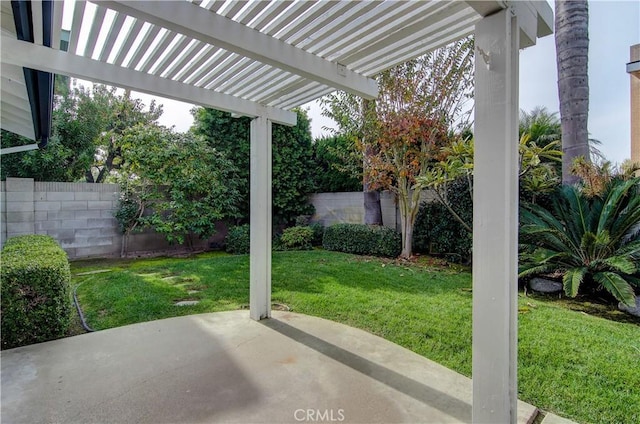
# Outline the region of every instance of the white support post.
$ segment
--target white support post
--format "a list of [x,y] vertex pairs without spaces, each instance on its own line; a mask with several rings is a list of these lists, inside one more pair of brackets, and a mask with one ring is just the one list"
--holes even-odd
[[250,230],[250,317],[255,320],[259,320],[271,317],[271,250],[272,214],[272,125],[270,120],[263,116],[259,116],[251,121],[250,134]]
[[476,60],[475,73],[475,131],[473,245],[473,392],[472,421],[476,423],[515,423],[517,419],[517,248],[518,226],[518,90],[519,31],[516,18],[509,8],[480,20],[475,27]]

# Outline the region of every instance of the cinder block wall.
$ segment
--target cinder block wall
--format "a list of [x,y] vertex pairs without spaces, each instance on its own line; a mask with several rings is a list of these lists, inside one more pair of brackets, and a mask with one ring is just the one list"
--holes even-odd
[[78,258],[96,256],[110,256],[119,254],[121,245],[121,236],[117,230],[117,223],[113,215],[116,208],[119,194],[119,186],[115,184],[96,184],[45,182],[34,182],[34,229],[36,234],[45,234],[50,235],[56,239],[71,258]]
[[[317,193],[310,196],[310,201],[315,208],[315,213],[310,220],[327,226],[339,223],[364,224],[364,197],[362,192],[341,192],[339,193]],[[401,220],[395,198],[393,193],[386,191],[381,193],[381,204],[383,225],[400,231]],[[423,191],[421,194],[421,201],[434,201],[434,195],[429,191]]]
[[117,230],[117,223],[112,213],[117,206],[119,187],[114,184],[94,184],[47,182],[36,182],[32,179],[18,178],[8,178],[2,185],[2,245],[7,238],[25,234],[43,234],[50,235],[59,242],[70,258],[78,258],[98,256],[113,256],[120,253],[121,237]]
[[[0,182],[0,243],[3,247],[7,238],[25,234],[48,234],[58,241],[71,259],[120,256],[123,236],[118,232],[118,224],[114,216],[119,196],[119,185],[113,184],[63,183],[59,182],[36,182],[32,179],[16,178],[7,178],[6,182]],[[184,249],[183,245],[170,245],[163,235],[150,230],[146,230],[141,233],[132,234],[129,239],[127,254],[133,256]],[[216,227],[217,233],[208,240],[194,240],[194,249],[207,249],[211,243],[221,244],[227,232],[226,225],[217,222]]]

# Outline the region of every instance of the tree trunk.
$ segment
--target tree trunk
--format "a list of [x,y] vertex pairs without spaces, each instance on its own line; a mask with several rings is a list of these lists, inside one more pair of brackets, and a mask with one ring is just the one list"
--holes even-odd
[[409,259],[412,255],[413,224],[409,223],[409,218],[401,215],[402,227],[402,245],[401,258]]
[[570,172],[574,159],[581,156],[589,161],[588,122],[589,94],[588,67],[588,49],[589,45],[588,28],[588,0],[556,0],[555,5],[555,36],[558,78],[558,88],[562,135],[562,148],[563,152],[562,167],[562,184],[574,184],[580,179]]
[[408,259],[412,256],[413,231],[416,218],[418,213],[420,202],[420,190],[412,190],[411,185],[405,178],[401,178],[398,182],[398,189],[397,198],[401,221],[402,249],[400,257]]

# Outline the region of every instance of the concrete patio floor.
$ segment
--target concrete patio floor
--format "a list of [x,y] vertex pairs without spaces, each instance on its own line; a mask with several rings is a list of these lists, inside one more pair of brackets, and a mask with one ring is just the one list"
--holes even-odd
[[[360,330],[330,321],[294,313],[274,311],[272,319],[259,322],[251,321],[246,310],[181,317],[137,324],[1,352],[1,423],[190,423],[213,422],[259,423],[332,422],[357,423],[443,423],[471,421],[471,380],[388,341]],[[519,402],[518,423],[530,423],[536,415],[536,407]]]

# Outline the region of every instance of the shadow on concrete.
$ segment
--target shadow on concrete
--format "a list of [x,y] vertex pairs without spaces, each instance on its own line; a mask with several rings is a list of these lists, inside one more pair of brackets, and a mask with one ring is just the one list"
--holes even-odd
[[450,395],[362,357],[313,335],[292,326],[276,318],[259,321],[260,323],[275,331],[347,366],[373,379],[413,398],[463,422],[471,422],[471,408],[470,404]]

